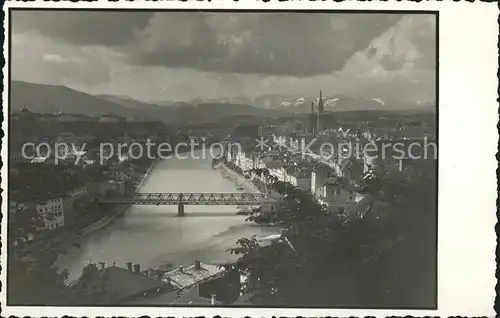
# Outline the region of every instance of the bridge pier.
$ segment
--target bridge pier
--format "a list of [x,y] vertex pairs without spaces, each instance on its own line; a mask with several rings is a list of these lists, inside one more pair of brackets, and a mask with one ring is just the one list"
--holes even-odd
[[185,216],[184,203],[179,203],[178,206],[178,217],[182,217]]

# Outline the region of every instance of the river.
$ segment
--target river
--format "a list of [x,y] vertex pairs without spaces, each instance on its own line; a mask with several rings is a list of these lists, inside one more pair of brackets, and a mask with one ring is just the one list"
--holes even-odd
[[[205,263],[221,263],[235,260],[237,257],[225,251],[229,248],[234,247],[237,239],[254,235],[265,236],[279,232],[277,228],[263,227],[245,222],[245,216],[235,216],[237,206],[185,206],[187,216],[180,218],[172,215],[177,212],[177,206],[156,206],[139,205],[128,208],[122,216],[106,227],[90,234],[78,241],[80,247],[72,247],[58,258],[56,266],[69,271],[69,281],[79,277],[84,266],[90,262],[104,262],[110,266],[114,261],[117,266],[125,267],[127,262],[139,263],[142,269],[155,268],[163,264],[181,265],[188,266],[199,260]],[[201,159],[201,153],[196,153],[200,159],[188,158],[184,159],[174,158],[157,162],[150,175],[139,191],[144,192],[236,192],[236,186],[231,180],[224,178],[220,171],[212,169],[211,158]],[[198,216],[204,212],[228,213],[228,216]],[[195,212],[197,216],[189,217],[189,212]]]

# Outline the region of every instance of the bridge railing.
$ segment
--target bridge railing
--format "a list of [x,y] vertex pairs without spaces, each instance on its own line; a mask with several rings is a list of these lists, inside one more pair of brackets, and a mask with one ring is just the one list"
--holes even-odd
[[197,205],[229,205],[233,204],[238,205],[257,205],[261,203],[269,201],[265,194],[259,193],[137,193],[132,196],[128,197],[105,198],[100,201],[106,203],[122,203],[145,204],[151,204],[174,205],[178,204]]

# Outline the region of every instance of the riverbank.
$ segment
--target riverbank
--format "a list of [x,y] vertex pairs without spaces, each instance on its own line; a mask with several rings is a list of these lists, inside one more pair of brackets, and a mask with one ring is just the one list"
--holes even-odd
[[140,182],[136,187],[136,191],[140,189],[143,185],[149,178],[151,174],[152,169],[153,170],[159,159],[158,158],[154,160],[153,161],[146,172],[142,177],[141,181]]
[[[78,238],[89,234],[105,227],[111,223],[116,219],[122,215],[131,205],[123,205],[121,206],[115,206],[110,208],[115,211],[113,211],[112,215],[104,217],[104,218],[86,227],[80,231]],[[145,174],[141,178],[141,180],[137,186],[135,186],[135,191],[139,191],[142,186],[148,179],[158,159],[154,159]]]
[[220,165],[220,169],[221,173],[228,177],[231,181],[237,185],[239,185],[243,186],[246,190],[250,190],[254,193],[261,193],[261,192],[251,180],[246,178],[235,171],[231,169],[224,165]]
[[[109,225],[125,213],[125,212],[131,205],[122,205],[120,206],[116,206],[110,207],[111,214],[77,231],[76,233],[63,235],[63,237],[58,237],[49,242],[46,243],[43,249],[52,249],[63,250],[76,243],[80,239],[94,232],[104,228]],[[141,180],[137,186],[135,186],[135,191],[138,191],[147,180],[149,177],[158,159],[154,159],[146,172],[140,178]]]

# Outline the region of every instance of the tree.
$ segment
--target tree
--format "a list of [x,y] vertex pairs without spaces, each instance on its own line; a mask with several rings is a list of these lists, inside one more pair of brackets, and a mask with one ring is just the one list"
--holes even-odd
[[[432,215],[432,206],[422,202],[422,196],[427,198],[433,196],[432,178],[425,178],[430,174],[422,174],[415,181],[384,174],[376,174],[365,180],[364,191],[372,194],[379,200],[389,200],[397,212],[381,223],[359,219],[348,222],[334,215],[329,215],[314,200],[312,196],[290,185],[286,185],[269,176],[269,172],[264,169],[253,169],[254,173],[265,175],[270,187],[284,196],[273,216],[284,228],[283,236],[294,248],[283,242],[263,247],[255,237],[240,239],[231,252],[240,256],[235,266],[247,278],[243,291],[250,294],[252,303],[269,305],[292,305],[369,306],[382,305],[391,306],[410,305],[423,299],[420,295],[415,296],[416,290],[420,293],[429,293],[433,288],[431,283],[426,290],[415,288],[420,282],[411,278],[419,272],[418,257],[431,255],[433,251],[429,245],[419,245],[422,230],[429,235],[424,226],[430,222],[423,215]],[[418,249],[416,256],[407,253]],[[426,213],[418,213],[418,209],[427,209]],[[417,203],[417,209],[410,207]]]
[[9,305],[67,305],[74,304],[75,300],[71,298],[71,294],[69,289],[66,284],[68,273],[66,270],[60,271],[53,265],[60,251],[40,248],[38,251],[31,251],[27,242],[21,241],[17,241],[21,244],[11,244],[8,248],[8,268],[7,301]]

